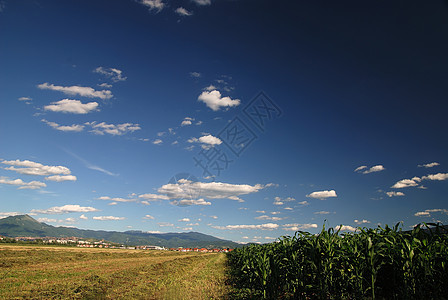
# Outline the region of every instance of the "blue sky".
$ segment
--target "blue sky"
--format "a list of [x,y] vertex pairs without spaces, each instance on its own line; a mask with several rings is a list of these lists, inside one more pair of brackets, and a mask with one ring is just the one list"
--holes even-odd
[[292,235],[297,229],[318,233],[326,219],[330,226],[343,225],[343,230],[350,231],[359,226],[373,227],[402,221],[404,230],[420,222],[448,222],[447,98],[448,40],[447,5],[442,1],[421,2],[357,1],[188,0],[48,1],[2,0],[0,4],[0,217],[26,213],[51,225],[123,231],[178,232],[196,231],[240,242],[269,242],[282,235]]

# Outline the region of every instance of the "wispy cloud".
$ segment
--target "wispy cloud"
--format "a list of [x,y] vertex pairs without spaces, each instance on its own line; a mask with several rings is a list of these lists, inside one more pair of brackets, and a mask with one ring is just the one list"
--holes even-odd
[[181,16],[192,16],[193,14],[193,13],[182,7],[178,7],[175,11],[175,13],[176,13]]
[[421,164],[423,165],[418,165],[418,167],[431,168],[437,166],[441,165],[440,164],[436,162],[431,162],[433,163]]
[[115,221],[127,219],[124,217],[108,216],[94,216],[96,217],[91,218],[95,220],[106,221]]
[[374,173],[375,172],[379,172],[385,170],[385,169],[383,165],[376,165],[369,168],[366,166],[361,166],[355,169],[354,171],[357,172],[364,174]]
[[92,127],[92,128],[91,132],[95,134],[102,135],[107,134],[105,133],[112,135],[122,135],[139,130],[141,130],[141,128],[139,124],[128,123],[118,124],[108,124],[104,122],[98,123],[94,121],[95,122],[86,122],[85,125]]
[[48,209],[33,209],[32,208],[31,213],[38,214],[58,214],[73,213],[80,212],[84,213],[89,212],[94,212],[99,211],[98,209],[91,207],[85,207],[78,205],[65,205],[63,206],[58,206],[60,207],[55,206]]
[[165,6],[165,3],[161,0],[141,0],[140,3],[149,8],[150,11],[156,11],[156,13],[160,12]]
[[91,163],[74,153],[66,149],[62,148],[65,152],[77,159],[81,162],[89,169],[98,171],[111,176],[118,176],[118,174],[116,174],[100,167]]
[[93,72],[101,74],[109,78],[115,82],[124,81],[128,78],[122,75],[122,71],[118,69],[114,68],[97,67]]
[[40,120],[45,123],[51,127],[57,130],[67,132],[78,132],[83,131],[83,130],[85,126],[83,125],[76,124],[68,125],[61,125],[55,122],[51,122],[44,119]]
[[53,84],[44,83],[37,86],[40,89],[45,89],[49,90],[58,91],[68,95],[78,95],[84,97],[94,98],[98,98],[104,100],[112,98],[114,96],[110,90],[102,90],[98,91],[90,87],[76,86],[57,86]]

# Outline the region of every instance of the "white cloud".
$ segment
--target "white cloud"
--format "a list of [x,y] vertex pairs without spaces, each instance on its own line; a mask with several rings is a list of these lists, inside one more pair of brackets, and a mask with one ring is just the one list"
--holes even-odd
[[314,214],[322,215],[326,215],[331,213],[328,211],[316,211],[318,212],[314,212]]
[[65,206],[55,207],[50,207],[52,208],[42,210],[36,209],[31,210],[31,213],[40,214],[62,214],[66,213],[83,212],[94,212],[99,211],[98,209],[91,207],[83,207],[79,205],[63,205]]
[[77,179],[77,177],[72,175],[54,175],[50,176],[44,178],[47,180],[59,182],[66,181],[76,181]]
[[300,224],[295,223],[291,224],[288,224],[282,225],[283,229],[288,231],[292,231],[305,230],[313,228],[317,228],[318,226],[319,225],[310,223],[304,224]]
[[349,231],[353,232],[357,230],[358,229],[349,225],[339,225],[334,228],[335,231],[339,230],[342,231]]
[[164,142],[160,139],[157,139],[152,142],[154,145],[160,145]]
[[421,182],[421,179],[417,177],[415,177],[411,179],[405,179],[401,180],[394,184],[391,188],[395,188],[397,189],[402,188],[413,187],[418,185],[418,182]]
[[178,220],[180,222],[188,222],[192,221],[188,218],[183,218]]
[[136,202],[136,199],[128,198],[112,197],[114,198],[107,196],[103,196],[96,198],[99,200],[103,200],[117,202],[127,203],[128,202]]
[[198,200],[192,199],[184,199],[180,200],[173,200],[172,203],[176,205],[186,205],[184,206],[191,205],[205,205],[203,206],[211,205],[211,202],[208,202],[203,199],[196,199]]
[[433,163],[429,163],[420,165],[417,166],[420,167],[431,168],[437,166],[441,165],[440,164],[436,162],[431,162]]
[[48,166],[38,163],[27,160],[22,161],[16,160],[9,161],[4,160],[1,163],[11,166],[4,169],[14,171],[20,174],[31,175],[49,176],[52,175],[70,175],[71,171],[67,167],[61,166]]
[[44,119],[40,120],[45,123],[54,129],[66,132],[78,132],[83,131],[83,130],[85,126],[83,125],[71,124],[73,125],[68,126],[60,125],[57,123],[48,121]]
[[361,173],[363,174],[367,174],[371,173],[378,172],[385,170],[384,166],[382,165],[375,165],[368,169],[368,167],[366,166],[361,166],[355,169],[355,172],[362,172],[360,171],[365,170]]
[[112,221],[123,220],[126,218],[122,217],[108,216],[97,216],[92,218],[95,220],[106,221]]
[[165,7],[165,3],[161,0],[141,0],[141,2],[140,3],[150,8],[148,9],[151,10],[155,10],[158,12],[159,12]]
[[218,219],[218,216],[212,215],[214,216],[210,216],[210,218],[217,219]]
[[28,102],[32,101],[32,98],[28,97],[22,97],[18,98],[19,101],[23,101]]
[[355,219],[354,222],[355,224],[359,225],[363,224],[367,224],[371,222],[370,221],[363,219],[364,220],[359,220]]
[[113,135],[122,135],[139,130],[142,128],[137,124],[130,123],[116,124],[108,124],[104,122],[98,123],[98,125],[95,121],[93,122],[87,122],[84,124],[92,127],[92,128],[91,132],[95,134],[102,135],[106,134],[105,133]]
[[192,1],[199,5],[203,6],[205,5],[209,5],[211,4],[211,0],[194,0]]
[[447,180],[448,178],[448,173],[438,173],[436,174],[430,174],[421,178],[424,180],[431,180],[440,181]]
[[84,104],[80,101],[78,100],[64,99],[56,102],[54,102],[53,101],[51,105],[44,106],[44,110],[50,110],[48,111],[58,112],[78,114],[86,114],[96,110],[98,106],[98,102],[91,102]]
[[160,223],[156,223],[161,227],[173,227],[174,225],[174,224],[167,222],[158,222]]
[[319,191],[313,192],[310,194],[305,197],[307,197],[316,199],[325,200],[328,198],[333,197],[337,197],[335,190],[326,190],[322,191]]
[[144,215],[146,216],[142,218],[144,219],[152,220],[156,219],[152,216],[147,214],[148,215]]
[[201,77],[201,73],[197,72],[190,72],[190,76],[196,78],[197,78]]
[[217,89],[217,87],[213,85],[211,85],[203,89],[206,91],[210,91],[209,92]]
[[178,15],[183,16],[189,16],[193,15],[193,13],[182,7],[178,7],[175,11]]
[[37,86],[40,89],[46,89],[55,91],[59,91],[65,94],[70,95],[78,95],[84,97],[94,98],[98,98],[104,100],[112,98],[113,96],[112,92],[109,90],[102,90],[98,91],[90,87],[76,86],[66,86],[68,87],[61,86],[55,86],[54,84],[44,83]]
[[260,211],[256,211],[257,213],[266,214],[266,211],[262,210]]
[[291,211],[294,209],[290,207],[284,207],[285,210],[289,210]]
[[282,220],[285,218],[279,217],[272,217],[267,215],[263,215],[261,216],[256,217],[253,219],[262,220],[266,220],[277,221]]
[[267,224],[251,225],[237,225],[217,226],[211,226],[214,228],[224,230],[229,230],[248,229],[256,229],[269,230],[276,229],[280,226],[278,224],[270,223],[265,223]]
[[88,220],[88,217],[83,214],[79,217],[81,218],[79,219]]
[[203,149],[208,149],[211,147],[215,147],[213,146],[222,144],[222,142],[220,139],[209,134],[210,135],[204,135],[199,138],[200,139],[193,137],[187,140],[187,142],[192,143],[201,143]]
[[192,121],[196,120],[195,119],[190,117],[185,117],[181,124],[181,126],[185,126],[192,125]]
[[25,182],[21,179],[17,179],[11,180],[7,178],[3,177],[0,177],[0,184],[5,184],[10,185],[19,186],[18,189],[39,189],[43,187],[46,187],[46,184],[42,182],[37,181]]
[[309,202],[307,201],[302,201],[297,204],[299,204],[304,206],[309,205]]
[[97,85],[103,88],[112,88],[113,86],[113,85],[106,83],[102,83]]
[[414,216],[423,216],[430,217],[431,215],[431,213],[438,213],[447,214],[448,216],[448,209],[427,209],[427,210],[420,212],[415,213]]
[[115,82],[124,81],[128,78],[122,76],[122,71],[118,69],[114,68],[109,68],[99,67],[95,69],[94,72],[97,73],[104,75],[107,77],[111,78],[111,80]]
[[169,200],[170,199],[169,197],[165,195],[153,194],[147,193],[149,194],[144,194],[137,196],[140,198],[151,201],[165,200]]
[[206,106],[210,108],[214,111],[218,111],[222,107],[232,107],[237,106],[241,103],[239,99],[234,99],[234,100],[229,97],[222,97],[220,92],[217,90],[213,90],[211,91],[206,91],[202,92],[200,96],[198,97],[198,101],[205,102]]
[[358,167],[354,170],[354,172],[358,172],[367,168],[367,166],[363,166],[365,165]]
[[399,192],[391,191],[386,193],[389,197],[400,196],[405,196],[405,195],[403,192]]
[[158,189],[158,193],[167,195],[171,199],[196,199],[198,194],[205,198],[212,199],[225,199],[234,196],[238,196],[255,193],[266,187],[259,184],[253,186],[245,184],[233,184],[217,182],[194,182],[187,180],[180,180],[176,183],[171,183],[164,185]]
[[0,219],[5,218],[11,216],[22,215],[22,213],[18,212],[0,212]]

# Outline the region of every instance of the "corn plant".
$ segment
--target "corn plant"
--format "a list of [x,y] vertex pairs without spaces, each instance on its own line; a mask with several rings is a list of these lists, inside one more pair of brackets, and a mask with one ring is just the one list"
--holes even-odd
[[332,228],[326,229],[324,224],[322,231],[316,235],[299,231],[292,237],[284,236],[274,243],[262,245],[253,245],[235,250],[228,254],[230,277],[236,291],[245,291],[241,293],[236,292],[237,298],[261,299],[446,299],[448,295],[448,236],[446,228],[439,224],[427,224],[419,225],[409,232],[402,231],[397,224],[392,229],[388,226],[375,228],[359,228],[357,233],[342,234]]

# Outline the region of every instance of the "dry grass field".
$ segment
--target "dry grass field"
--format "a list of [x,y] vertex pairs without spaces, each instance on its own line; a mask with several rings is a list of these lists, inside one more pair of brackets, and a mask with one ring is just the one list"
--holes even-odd
[[226,257],[224,253],[212,253],[208,254],[161,251],[56,247],[34,246],[0,245],[0,299],[221,299],[226,297],[225,273]]

